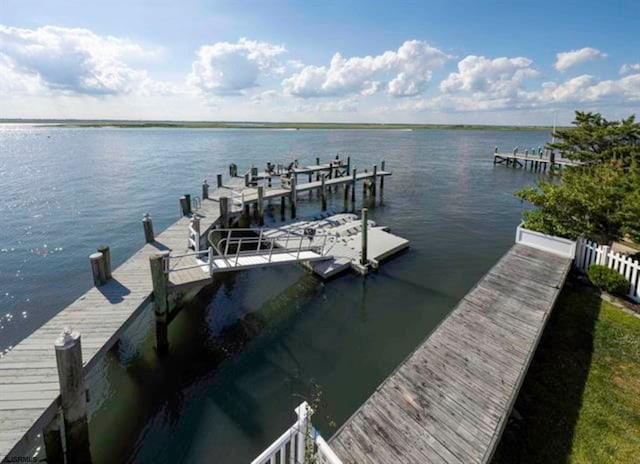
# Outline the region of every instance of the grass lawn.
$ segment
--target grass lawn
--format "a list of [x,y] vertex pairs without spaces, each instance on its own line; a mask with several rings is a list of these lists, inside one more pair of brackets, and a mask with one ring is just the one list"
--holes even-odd
[[640,319],[621,310],[583,288],[568,284],[563,291],[546,328],[515,405],[515,409],[494,457],[493,463],[640,463]]

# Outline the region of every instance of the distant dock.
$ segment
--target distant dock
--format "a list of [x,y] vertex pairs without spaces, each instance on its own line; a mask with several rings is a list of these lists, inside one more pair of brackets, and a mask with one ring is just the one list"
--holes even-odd
[[553,172],[554,170],[569,167],[578,166],[582,163],[570,160],[556,158],[555,152],[549,151],[544,151],[540,148],[537,150],[532,148],[531,151],[527,150],[523,153],[519,153],[517,147],[510,153],[500,153],[496,146],[493,158],[493,164],[503,164],[507,166],[523,168],[538,172]]

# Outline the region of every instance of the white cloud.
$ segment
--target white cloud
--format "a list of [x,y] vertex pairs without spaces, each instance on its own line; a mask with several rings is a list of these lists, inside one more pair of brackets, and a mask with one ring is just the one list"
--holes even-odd
[[528,78],[536,77],[539,73],[531,67],[532,60],[522,57],[508,58],[504,57],[489,59],[482,56],[469,55],[458,63],[458,72],[452,73],[440,84],[440,91],[450,94],[463,91],[467,92],[484,94],[485,97],[500,98],[514,97],[523,87],[523,81]]
[[197,58],[192,65],[192,70],[188,77],[188,82],[203,92],[218,95],[239,95],[244,90],[258,85],[258,79],[261,74],[271,72],[275,74],[282,72],[282,67],[278,60],[279,56],[287,51],[284,46],[249,40],[242,37],[237,43],[221,42],[200,47],[197,53]]
[[616,102],[621,104],[633,101],[640,101],[640,74],[633,74],[619,79],[598,81],[595,77],[588,75],[579,76],[568,80],[560,84],[550,82],[543,84],[542,90],[530,93],[530,99],[534,102],[543,104],[562,103],[582,104],[589,103],[595,103]]
[[387,51],[379,55],[373,56],[344,58],[339,52],[333,55],[329,66],[306,66],[282,82],[285,92],[290,95],[305,98],[327,96],[342,96],[360,93],[364,96],[371,96],[384,87],[388,94],[396,97],[417,95],[424,90],[427,82],[431,80],[433,69],[441,67],[450,57],[440,50],[422,41],[411,40],[403,43],[397,51]]
[[634,72],[640,72],[640,63],[636,63],[638,64],[623,64],[618,72],[622,75],[627,74]]
[[155,54],[158,50],[147,50],[130,40],[107,36],[100,36],[87,29],[46,26],[36,29],[26,29],[0,25],[0,67],[2,74],[0,81],[0,90],[16,90],[32,93],[84,94],[96,96],[126,94],[136,91],[162,93],[172,90],[169,85],[152,81],[145,71],[132,68],[127,64],[128,60],[142,58],[149,54]]
[[557,59],[555,65],[556,70],[563,72],[573,66],[586,61],[597,59],[602,59],[607,57],[607,55],[596,48],[586,47],[581,49],[557,53],[556,57]]

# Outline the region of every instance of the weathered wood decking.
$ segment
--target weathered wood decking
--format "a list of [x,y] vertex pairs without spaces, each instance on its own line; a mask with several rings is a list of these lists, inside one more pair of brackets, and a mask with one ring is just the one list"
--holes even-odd
[[485,463],[490,460],[500,437],[545,325],[570,268],[571,260],[521,245],[516,244],[510,250],[459,303],[453,311],[435,330],[378,388],[328,442],[344,463]]
[[[33,444],[38,442],[38,435],[57,413],[60,405],[58,377],[54,342],[66,326],[82,333],[82,353],[85,375],[106,351],[111,348],[144,307],[152,300],[153,289],[150,270],[149,257],[159,251],[186,252],[190,218],[182,217],[155,238],[155,242],[144,246],[113,272],[113,277],[103,285],[91,289],[0,358],[0,462],[8,456],[23,457]],[[233,178],[220,188],[212,191],[209,199],[204,199],[197,213],[201,218],[201,236],[206,235],[209,229],[221,219],[219,197],[229,196],[232,190],[246,191],[245,204],[257,203],[257,188],[245,187],[243,179]],[[203,287],[211,278],[198,268],[173,273],[169,277],[169,285],[182,290]],[[275,186],[265,190],[264,199],[291,196],[291,189]],[[339,185],[353,182],[352,176],[329,179],[326,185]],[[297,184],[296,192],[319,188],[320,182]],[[373,172],[357,174],[357,181],[373,178]],[[238,216],[243,207],[230,210],[230,216]],[[377,172],[378,177],[387,176],[390,172]],[[195,264],[195,258],[184,259]]]

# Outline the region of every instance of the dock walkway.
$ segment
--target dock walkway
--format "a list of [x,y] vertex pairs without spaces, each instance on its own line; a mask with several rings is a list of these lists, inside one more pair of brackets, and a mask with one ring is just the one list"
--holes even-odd
[[[149,257],[161,251],[188,252],[188,233],[191,221],[188,216],[183,216],[155,238],[153,242],[145,245],[114,271],[112,277],[100,286],[92,288],[5,354],[0,354],[0,460],[24,457],[39,441],[43,430],[57,415],[60,408],[60,390],[54,342],[66,326],[82,334],[82,356],[85,376],[101,357],[115,344],[126,329],[152,300],[153,290]],[[258,192],[256,188],[246,186],[243,179],[232,177],[229,181],[212,191],[196,211],[201,223],[201,239],[205,238],[210,228],[221,223],[220,197],[231,197],[232,191],[242,196],[244,204],[237,208],[232,203],[228,212],[229,218],[238,217],[248,205],[258,203]],[[169,290],[197,290],[210,282],[211,276],[196,268],[170,274],[168,278]],[[346,185],[350,182],[379,179],[392,173],[381,171],[336,178],[327,180],[326,185]],[[295,193],[281,185],[265,189],[264,200],[281,197],[295,197]],[[296,184],[296,193],[321,187],[321,182]],[[197,265],[195,258],[189,257],[184,260]]]
[[453,311],[415,351],[383,382],[371,396],[332,437],[329,444],[343,462],[372,463],[486,463],[490,460],[501,435],[546,323],[570,268],[572,260],[516,243],[459,303]]

